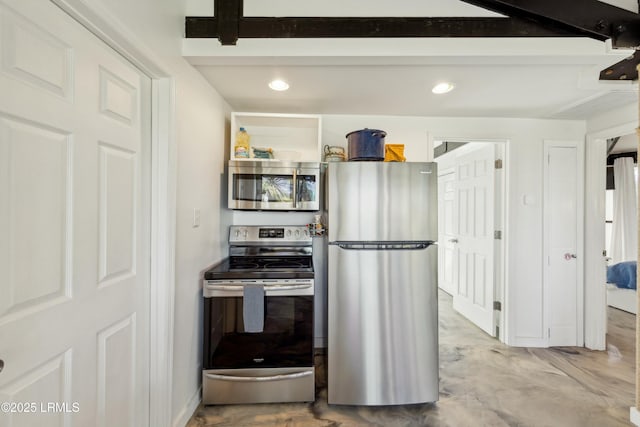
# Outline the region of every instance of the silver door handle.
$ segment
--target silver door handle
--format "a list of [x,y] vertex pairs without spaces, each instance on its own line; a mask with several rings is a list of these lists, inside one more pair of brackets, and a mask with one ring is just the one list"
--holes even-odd
[[577,257],[577,255],[576,254],[566,253],[564,255],[564,259],[567,260],[576,259]]
[[274,381],[294,379],[305,377],[313,374],[313,371],[304,371],[296,373],[269,376],[257,377],[259,376],[249,377],[229,376],[225,375],[213,374],[206,374],[206,378],[221,380],[225,381],[242,382],[255,382]]
[[449,242],[454,243],[458,243],[458,239],[456,238],[452,238],[454,239],[449,239]]

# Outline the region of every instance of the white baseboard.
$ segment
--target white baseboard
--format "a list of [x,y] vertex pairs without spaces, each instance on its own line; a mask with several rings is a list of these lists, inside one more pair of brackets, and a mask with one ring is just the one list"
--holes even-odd
[[636,426],[640,426],[640,411],[635,407],[630,407],[630,422]]
[[175,418],[173,423],[173,427],[185,427],[196,410],[201,402],[201,391],[202,387],[199,387],[196,392],[189,400],[185,406]]
[[515,337],[513,341],[508,343],[509,346],[520,347],[548,348],[549,346],[548,342],[544,337],[539,338]]

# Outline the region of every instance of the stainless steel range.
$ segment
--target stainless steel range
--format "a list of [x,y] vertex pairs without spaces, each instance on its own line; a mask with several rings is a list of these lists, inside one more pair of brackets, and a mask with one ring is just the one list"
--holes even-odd
[[314,272],[312,260],[312,240],[305,226],[231,226],[230,231],[230,257],[204,274],[205,281],[203,289],[204,309],[203,404],[213,404],[313,401],[315,397],[315,374],[313,362]]

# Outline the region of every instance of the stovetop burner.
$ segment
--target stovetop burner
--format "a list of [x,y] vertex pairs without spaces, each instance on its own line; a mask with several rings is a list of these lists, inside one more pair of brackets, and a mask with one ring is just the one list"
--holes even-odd
[[284,268],[302,268],[306,267],[302,264],[304,263],[289,261],[285,261],[281,262],[268,262],[264,267],[265,269]]
[[230,264],[230,269],[237,270],[255,270],[260,268],[258,263],[248,262],[238,262],[231,265]]

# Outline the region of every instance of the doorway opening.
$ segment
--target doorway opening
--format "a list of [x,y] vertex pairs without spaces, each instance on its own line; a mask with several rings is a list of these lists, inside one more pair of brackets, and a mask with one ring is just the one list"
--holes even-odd
[[[606,233],[606,174],[607,152],[615,139],[626,135],[630,135],[628,144],[633,147],[631,140],[637,141],[636,132],[637,122],[636,120],[588,134],[586,140],[585,206],[585,260],[584,267],[585,289],[585,313],[584,317],[585,325],[584,335],[586,347],[593,350],[607,350],[607,318],[608,314],[606,276],[608,251]],[[615,144],[622,152],[626,142],[618,140]]]
[[633,343],[617,340],[621,328],[634,327],[637,311],[637,288],[636,283],[637,257],[637,205],[638,185],[637,138],[634,132],[617,137],[608,138],[606,146],[606,181],[605,200],[606,296],[605,300],[607,315],[606,340],[609,353],[622,355],[632,350]]
[[452,296],[453,308],[489,335],[505,341],[506,331],[504,303],[505,297],[505,259],[506,215],[506,141],[464,140],[436,138],[434,142],[434,157],[438,165],[438,191],[439,243],[438,288]]

